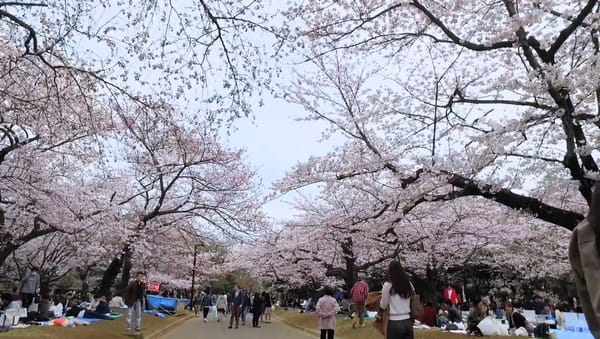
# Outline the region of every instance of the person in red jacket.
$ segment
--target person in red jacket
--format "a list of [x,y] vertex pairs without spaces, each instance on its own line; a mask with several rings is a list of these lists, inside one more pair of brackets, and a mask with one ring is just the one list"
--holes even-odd
[[448,283],[446,288],[444,290],[444,300],[448,300],[451,302],[452,306],[455,306],[462,301],[460,296],[452,286]]

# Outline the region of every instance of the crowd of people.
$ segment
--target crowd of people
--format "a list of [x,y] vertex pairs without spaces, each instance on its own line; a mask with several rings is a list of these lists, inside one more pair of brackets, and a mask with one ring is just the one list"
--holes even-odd
[[93,319],[112,319],[113,310],[128,308],[128,313],[126,319],[126,329],[132,329],[131,322],[135,313],[135,330],[141,330],[141,314],[143,310],[146,290],[144,273],[138,272],[135,279],[120,294],[83,294],[77,291],[45,290],[40,290],[40,276],[37,268],[33,267],[25,276],[17,288],[11,293],[3,293],[0,297],[0,308],[4,311],[13,309],[28,315],[24,317],[19,317],[20,322],[29,325],[39,325],[43,322],[58,318],[69,317]]
[[247,289],[241,288],[236,284],[233,290],[228,293],[224,291],[214,294],[208,288],[194,297],[193,306],[196,317],[200,317],[199,313],[202,312],[202,321],[208,323],[211,310],[217,311],[214,317],[217,322],[222,322],[229,316],[229,329],[233,328],[238,329],[240,325],[245,326],[249,312],[252,314],[252,328],[260,328],[261,323],[266,324],[271,323],[271,313],[274,304],[270,293],[258,291],[254,293],[250,293]]

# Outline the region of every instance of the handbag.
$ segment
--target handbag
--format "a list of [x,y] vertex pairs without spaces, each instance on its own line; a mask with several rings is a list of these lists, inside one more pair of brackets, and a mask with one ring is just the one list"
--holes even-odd
[[410,314],[412,319],[416,319],[417,320],[422,321],[424,313],[424,307],[420,299],[420,295],[416,293],[414,287],[411,282],[410,285],[412,290],[412,294],[410,298]]

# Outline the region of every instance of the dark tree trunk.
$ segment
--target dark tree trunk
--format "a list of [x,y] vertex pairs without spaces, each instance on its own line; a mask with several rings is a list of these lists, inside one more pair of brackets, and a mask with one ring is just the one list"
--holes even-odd
[[123,257],[122,262],[123,262],[121,279],[117,285],[117,287],[116,285],[117,290],[121,290],[127,286],[131,277],[132,259],[132,253],[130,249],[129,251],[127,251]]
[[345,286],[343,287],[348,291],[352,288],[354,284],[358,279],[358,271],[356,267],[356,261],[355,256],[353,250],[353,242],[352,238],[345,238],[341,245],[342,251],[342,256],[345,263],[345,270],[343,278]]
[[98,293],[102,295],[106,295],[110,294],[112,288],[115,284],[115,282],[124,265],[124,262],[127,261],[127,257],[131,255],[130,252],[131,251],[129,245],[125,245],[120,256],[114,257],[108,267],[105,271],[102,279],[98,289]]

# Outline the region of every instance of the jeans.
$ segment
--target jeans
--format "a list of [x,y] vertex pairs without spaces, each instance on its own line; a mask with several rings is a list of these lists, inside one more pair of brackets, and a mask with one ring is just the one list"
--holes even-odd
[[249,307],[247,306],[241,306],[241,322],[243,326],[245,324],[248,311]]
[[334,339],[334,330],[332,329],[321,329],[320,332],[320,339]]
[[131,319],[133,315],[134,311],[135,313],[136,320],[135,327],[136,330],[140,330],[141,328],[142,307],[142,303],[140,300],[136,300],[136,302],[132,306],[128,308],[127,312],[128,312],[126,320],[126,327],[127,329],[131,329]]
[[407,319],[405,320],[391,320],[388,322],[387,335],[387,339],[414,339],[413,324],[413,319]]

